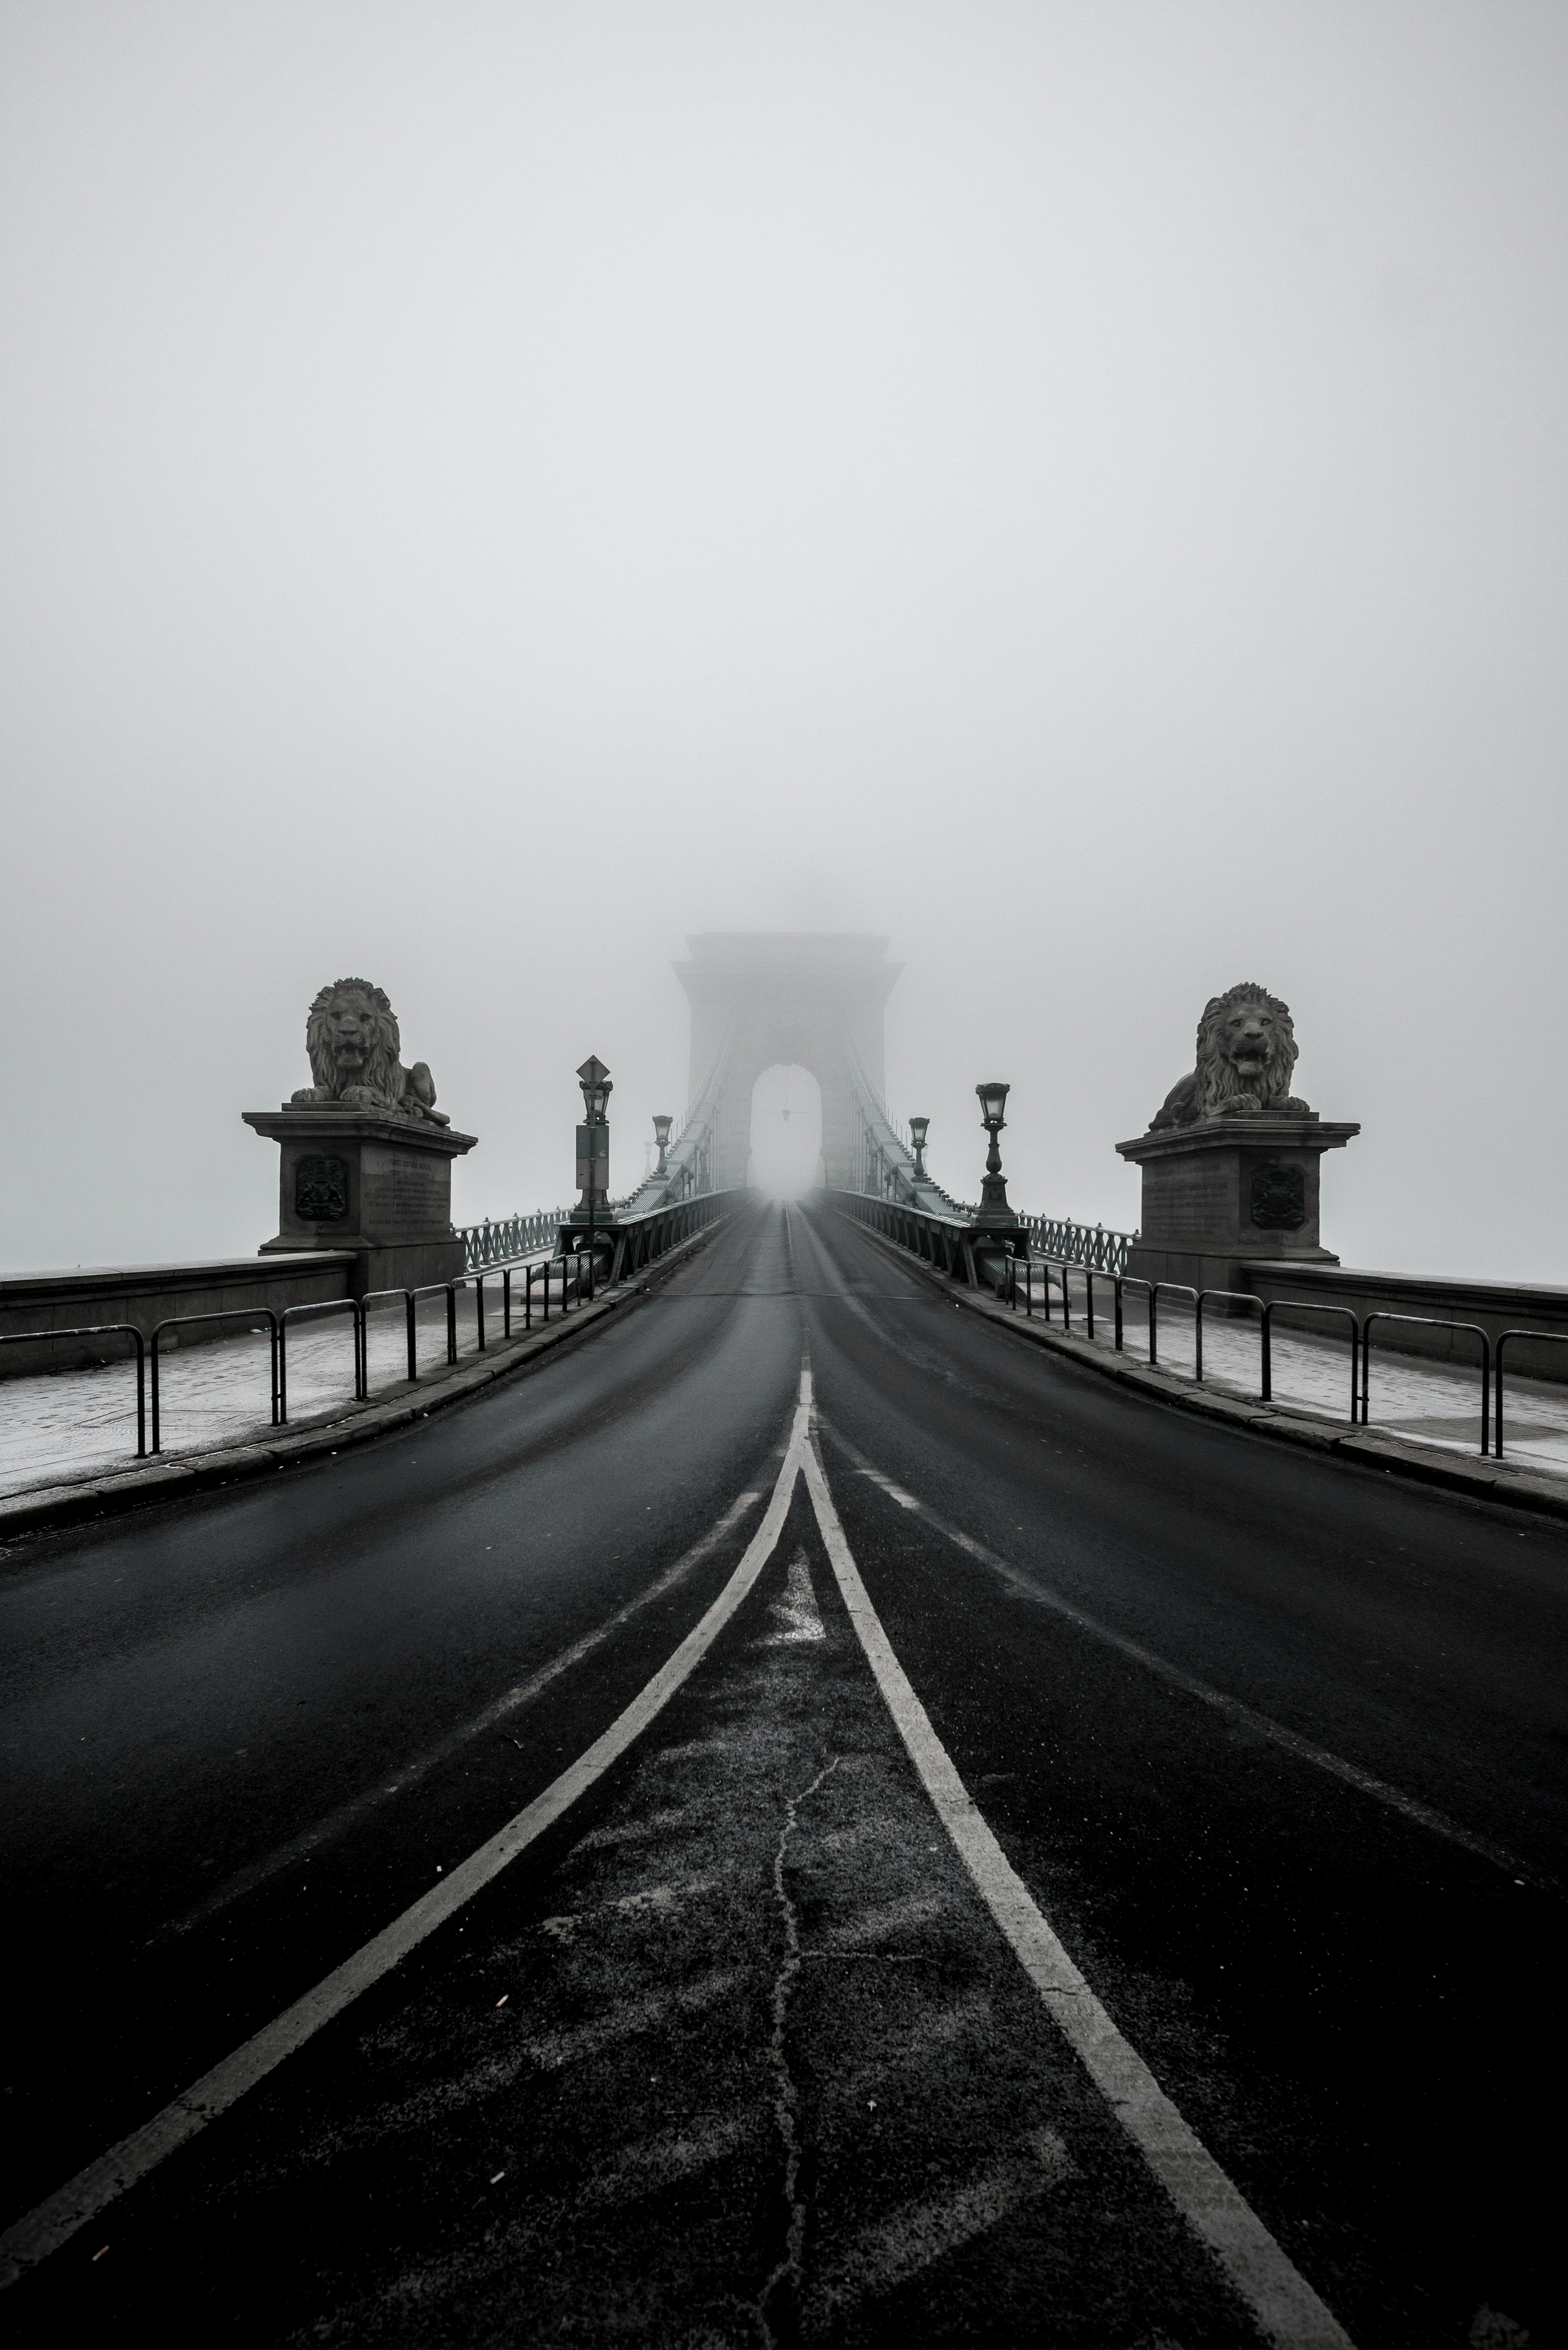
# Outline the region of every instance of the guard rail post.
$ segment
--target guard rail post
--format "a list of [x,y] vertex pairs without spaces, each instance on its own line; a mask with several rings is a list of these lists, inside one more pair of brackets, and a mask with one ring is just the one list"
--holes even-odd
[[287,1426],[286,1345],[287,1326],[290,1316],[320,1315],[347,1308],[353,1317],[354,1389],[356,1400],[364,1400],[364,1388],[360,1376],[360,1341],[361,1301],[351,1299],[333,1299],[309,1302],[284,1308],[278,1317],[276,1347],[277,1376],[277,1410],[274,1425]]
[[1206,1288],[1197,1293],[1196,1319],[1196,1378],[1200,1384],[1203,1380],[1203,1314],[1206,1301],[1212,1299],[1243,1303],[1251,1305],[1261,1305],[1262,1301],[1251,1293],[1233,1293],[1216,1288]]
[[1356,1386],[1358,1349],[1365,1367],[1365,1331],[1351,1307],[1320,1302],[1286,1299],[1271,1299],[1263,1305],[1262,1325],[1261,1371],[1261,1401],[1272,1401],[1272,1323],[1274,1311],[1280,1307],[1299,1312],[1327,1314],[1348,1320],[1351,1326],[1351,1384],[1352,1389],[1351,1425],[1356,1424]]
[[365,1372],[365,1395],[369,1397],[369,1308],[371,1303],[382,1298],[398,1298],[402,1300],[404,1307],[407,1378],[410,1384],[417,1384],[417,1347],[414,1290],[400,1287],[393,1287],[376,1292],[368,1293],[358,1300]]
[[1503,1458],[1504,1436],[1503,1369],[1505,1346],[1509,1340],[1516,1338],[1545,1341],[1549,1343],[1568,1344],[1568,1334],[1536,1332],[1524,1329],[1509,1329],[1501,1334],[1497,1341],[1495,1358],[1495,1427],[1494,1457],[1500,1461]]
[[161,1453],[161,1415],[159,1366],[159,1342],[164,1330],[195,1324],[244,1319],[253,1328],[263,1320],[268,1326],[270,1351],[271,1426],[280,1425],[279,1349],[279,1326],[276,1314],[265,1306],[252,1306],[164,1318],[152,1330],[149,1349],[150,1362],[151,1454]]
[[1379,1309],[1368,1315],[1361,1326],[1361,1425],[1369,1425],[1369,1364],[1372,1324],[1380,1320],[1461,1331],[1477,1336],[1481,1345],[1482,1398],[1482,1423],[1480,1451],[1483,1457],[1490,1453],[1491,1412],[1490,1382],[1491,1345],[1489,1336],[1480,1326],[1438,1317],[1415,1316]]
[[145,1457],[147,1451],[146,1342],[140,1329],[135,1325],[110,1325],[103,1326],[84,1326],[35,1332],[9,1333],[0,1336],[0,1345],[33,1343],[81,1336],[125,1334],[132,1340],[136,1365],[137,1458]]

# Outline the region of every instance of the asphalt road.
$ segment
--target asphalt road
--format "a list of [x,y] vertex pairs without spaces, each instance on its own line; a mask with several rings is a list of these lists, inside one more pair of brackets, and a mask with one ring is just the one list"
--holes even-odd
[[[1568,1541],[1559,1528],[1193,1421],[1046,1357],[964,1313],[852,1224],[823,1210],[755,1210],[621,1320],[418,1430],[261,1485],[11,1546],[0,1575],[7,1771],[7,2211],[26,2214],[422,1900],[601,1741],[713,1607],[743,1596],[667,1700],[514,1860],[224,2113],[112,2200],[4,2296],[16,2337],[426,2344],[1033,2343],[1178,2350],[1269,2339],[1248,2275],[1295,2279],[1307,2314],[1274,2322],[1276,2339],[1539,2350],[1562,2337],[1561,2154]],[[1110,2075],[1141,2060],[1203,2150],[1159,2162]],[[1265,2251],[1218,2255],[1179,2203],[1216,2178]],[[1084,1985],[1044,1993],[1018,1952],[1033,1933]],[[826,1503],[797,1477],[805,1362]],[[934,1752],[975,1801],[942,1810]],[[1099,2001],[1106,2059],[1072,2037]]]

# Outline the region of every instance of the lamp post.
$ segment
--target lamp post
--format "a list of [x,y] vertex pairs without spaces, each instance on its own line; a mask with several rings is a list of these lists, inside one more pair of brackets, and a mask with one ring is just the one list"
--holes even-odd
[[1003,1082],[977,1085],[976,1091],[981,1108],[981,1122],[990,1139],[981,1203],[971,1227],[976,1238],[968,1250],[976,1277],[986,1283],[1001,1295],[1004,1295],[1012,1276],[1012,1258],[1025,1252],[1027,1244],[1021,1222],[1008,1203],[998,1140],[1005,1122],[1003,1114],[1010,1087]]
[[1016,1228],[1019,1220],[1008,1203],[998,1139],[1005,1122],[1003,1112],[1010,1087],[1006,1083],[994,1082],[977,1086],[976,1092],[981,1106],[981,1123],[990,1139],[981,1206],[975,1220],[977,1226]]
[[668,1175],[668,1147],[673,1121],[671,1116],[655,1115],[652,1120],[659,1161],[654,1174],[662,1179]]
[[576,1178],[582,1195],[578,1204],[578,1218],[586,1220],[587,1249],[593,1251],[596,1222],[609,1224],[615,1221],[607,1204],[608,1175],[608,1132],[606,1104],[612,1087],[607,1068],[593,1055],[579,1067],[577,1073],[585,1106],[585,1121],[576,1128]]
[[923,1158],[929,1121],[928,1117],[912,1117],[908,1120],[914,1155],[913,1180],[919,1183],[929,1180]]

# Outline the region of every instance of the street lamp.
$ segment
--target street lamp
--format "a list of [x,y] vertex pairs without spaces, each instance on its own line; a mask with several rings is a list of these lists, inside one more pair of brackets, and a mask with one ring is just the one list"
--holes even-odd
[[609,1092],[613,1089],[607,1068],[594,1055],[578,1067],[577,1075],[584,1098],[586,1118],[588,1123],[602,1125],[606,1123],[606,1105]]
[[659,1155],[656,1175],[660,1178],[668,1176],[668,1147],[673,1121],[671,1116],[655,1115],[652,1120],[656,1144]]
[[929,1117],[912,1117],[908,1120],[914,1153],[913,1177],[916,1182],[929,1180],[923,1157],[929,1121]]
[[1004,1083],[979,1084],[975,1089],[981,1107],[981,1121],[990,1140],[977,1225],[1015,1226],[1019,1221],[1008,1203],[997,1137],[1006,1122],[1003,1115],[1010,1087]]
[[585,1106],[585,1121],[576,1128],[576,1178],[582,1195],[578,1204],[578,1216],[586,1219],[588,1252],[593,1251],[596,1219],[603,1223],[614,1221],[607,1208],[608,1172],[608,1130],[605,1107],[612,1087],[607,1068],[594,1055],[580,1066],[577,1073]]

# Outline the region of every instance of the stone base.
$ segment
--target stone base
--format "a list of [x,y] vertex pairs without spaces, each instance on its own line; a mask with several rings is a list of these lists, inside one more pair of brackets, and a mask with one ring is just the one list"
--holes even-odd
[[[1211,1253],[1151,1248],[1138,1241],[1129,1248],[1125,1274],[1143,1281],[1171,1283],[1197,1290],[1209,1289],[1251,1294],[1253,1285],[1250,1269],[1252,1259],[1238,1252]],[[1296,1252],[1291,1262],[1334,1266],[1340,1261],[1325,1250]],[[1279,1252],[1272,1248],[1254,1253],[1258,1263],[1279,1262]]]
[[1169,1281],[1194,1287],[1247,1291],[1250,1263],[1333,1264],[1338,1261],[1319,1239],[1320,1162],[1324,1151],[1344,1147],[1360,1129],[1358,1124],[1254,1115],[1147,1134],[1116,1146],[1119,1154],[1143,1169],[1143,1200],[1139,1237],[1129,1253],[1127,1274],[1147,1280]]
[[244,1113],[244,1123],[280,1145],[280,1230],[258,1253],[294,1253],[313,1249],[353,1252],[352,1295],[362,1295],[387,1288],[417,1287],[462,1277],[464,1248],[451,1222],[451,1163],[473,1147],[476,1138],[423,1123],[329,1107],[286,1106],[277,1113]]
[[350,1280],[350,1295],[360,1297],[392,1289],[417,1289],[463,1278],[466,1270],[463,1242],[454,1237],[444,1241],[410,1243],[379,1248],[366,1248],[357,1251]]

